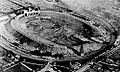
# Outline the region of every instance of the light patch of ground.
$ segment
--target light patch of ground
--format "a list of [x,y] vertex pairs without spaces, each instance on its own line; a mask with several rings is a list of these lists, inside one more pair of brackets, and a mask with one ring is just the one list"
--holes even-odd
[[120,9],[120,5],[118,3],[117,5],[117,0],[61,0],[72,9],[79,11],[82,9],[92,10],[95,9],[100,8],[104,8],[105,10],[106,11],[112,13],[110,14],[120,15],[120,10],[115,10],[115,9],[112,8],[115,7],[115,8],[119,6],[119,9]]
[[7,20],[10,18],[7,16],[2,16],[4,17],[0,17],[0,34],[3,34],[3,28],[5,23],[7,23]]

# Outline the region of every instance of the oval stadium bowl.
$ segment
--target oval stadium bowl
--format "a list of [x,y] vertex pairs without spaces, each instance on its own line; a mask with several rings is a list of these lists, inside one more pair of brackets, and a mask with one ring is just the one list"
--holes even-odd
[[[2,44],[8,49],[12,50],[13,52],[22,56],[25,57],[32,59],[39,60],[47,61],[51,59],[54,61],[69,61],[80,60],[89,59],[94,57],[105,51],[112,46],[114,42],[116,37],[114,28],[108,22],[101,18],[86,11],[76,12],[70,12],[72,13],[66,12],[66,13],[54,11],[50,10],[52,11],[45,10],[37,11],[32,10],[34,11],[28,11],[21,14],[12,19],[11,20],[10,22],[4,25],[5,28],[9,35],[15,37],[14,40],[16,42],[11,42],[9,39],[1,38],[1,41]],[[4,42],[2,42],[2,41],[6,41]],[[9,44],[4,44],[7,43]]]

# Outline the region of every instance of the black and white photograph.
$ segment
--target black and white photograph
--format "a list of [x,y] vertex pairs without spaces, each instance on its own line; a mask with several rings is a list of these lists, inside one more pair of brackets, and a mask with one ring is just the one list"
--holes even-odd
[[120,0],[0,0],[0,72],[120,72]]

